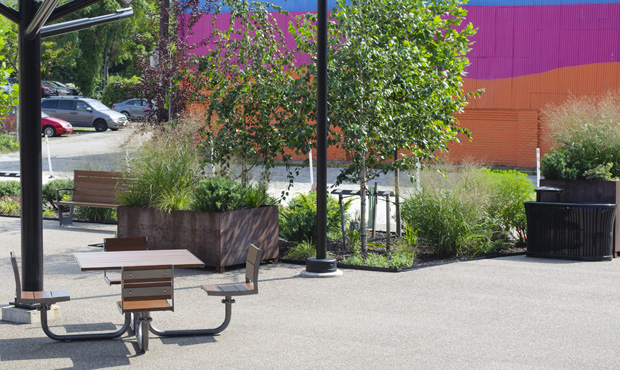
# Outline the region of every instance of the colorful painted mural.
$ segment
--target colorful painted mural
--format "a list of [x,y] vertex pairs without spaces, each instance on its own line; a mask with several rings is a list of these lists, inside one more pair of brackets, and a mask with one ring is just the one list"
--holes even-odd
[[[460,118],[461,124],[472,131],[473,141],[452,145],[449,157],[456,162],[467,158],[493,164],[521,167],[534,167],[536,148],[540,147],[544,152],[548,150],[540,130],[540,110],[549,104],[561,103],[570,95],[598,94],[620,88],[620,1],[589,0],[472,0],[463,7],[468,10],[468,19],[478,30],[469,58],[471,63],[464,84],[465,92],[481,89],[485,90],[482,96],[472,101]],[[291,16],[316,10],[316,0],[291,1],[275,0],[271,2],[291,12]],[[210,20],[205,19],[197,33],[210,32]],[[278,17],[282,28],[288,27],[288,17]],[[328,0],[328,9],[335,7],[335,0]],[[291,37],[288,42],[293,45]]]

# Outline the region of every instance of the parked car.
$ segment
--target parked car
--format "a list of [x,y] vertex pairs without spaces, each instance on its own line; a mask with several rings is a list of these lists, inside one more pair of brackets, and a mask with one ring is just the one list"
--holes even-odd
[[[42,111],[41,116],[41,130],[43,135],[47,135],[48,137],[59,136],[65,134],[70,134],[74,131],[72,125],[68,122],[61,119],[51,117]],[[16,107],[11,107],[6,117],[0,120],[0,126],[7,131],[15,131],[17,127],[16,124]]]
[[65,134],[71,134],[73,131],[73,126],[68,122],[64,120],[57,118],[51,117],[44,112],[42,112],[42,131],[43,135],[47,135],[48,137],[55,136],[59,136]]
[[42,111],[53,117],[59,118],[70,122],[73,126],[82,127],[93,127],[99,132],[106,131],[108,128],[114,131],[127,125],[128,121],[126,116],[109,108],[99,101],[94,99],[81,97],[67,96],[59,96],[42,99]]
[[57,89],[51,86],[46,85],[42,84],[41,87],[41,95],[43,98],[53,96],[58,96],[58,92]]
[[62,83],[57,81],[43,81],[47,84],[55,87],[58,89],[63,91],[64,92],[59,95],[74,95],[72,96],[80,95],[78,90],[75,88]]
[[65,88],[61,87],[50,81],[42,81],[41,84],[48,87],[54,88],[57,90],[58,94],[57,93],[58,96],[63,95],[71,95],[69,90]]
[[123,114],[128,118],[145,118],[149,114],[152,105],[146,99],[142,99],[134,98],[135,99],[130,99],[120,103],[116,103],[112,105],[112,109],[119,112]]

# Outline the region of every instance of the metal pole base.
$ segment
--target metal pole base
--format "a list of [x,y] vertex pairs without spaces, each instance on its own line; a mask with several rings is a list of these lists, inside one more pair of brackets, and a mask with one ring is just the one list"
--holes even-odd
[[308,273],[321,274],[332,274],[338,272],[336,259],[332,258],[318,259],[314,257],[309,257],[306,261],[306,270]]

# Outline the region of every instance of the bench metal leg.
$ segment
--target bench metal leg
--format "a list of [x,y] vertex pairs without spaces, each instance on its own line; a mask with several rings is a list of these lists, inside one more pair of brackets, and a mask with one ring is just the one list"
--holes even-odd
[[221,301],[225,304],[225,318],[223,323],[219,326],[215,328],[211,329],[197,329],[175,330],[160,330],[155,327],[151,324],[150,327],[150,331],[154,334],[161,336],[177,337],[182,336],[209,336],[218,334],[227,328],[229,324],[231,319],[232,309],[232,303],[235,303],[235,300],[229,297],[227,297]]
[[144,353],[149,349],[149,329],[152,319],[149,312],[141,312],[136,314],[137,317],[135,321],[135,334],[140,348]]
[[86,340],[94,340],[113,339],[119,337],[127,331],[130,325],[131,319],[131,314],[126,312],[123,326],[118,330],[114,332],[100,333],[81,334],[61,335],[52,333],[48,325],[47,312],[50,308],[49,306],[43,306],[37,309],[39,309],[41,313],[41,325],[43,330],[48,337],[54,340],[68,342]]
[[74,206],[69,206],[69,213],[63,212],[63,207],[65,206],[59,205],[58,206],[58,214],[60,225],[61,226],[73,226]]

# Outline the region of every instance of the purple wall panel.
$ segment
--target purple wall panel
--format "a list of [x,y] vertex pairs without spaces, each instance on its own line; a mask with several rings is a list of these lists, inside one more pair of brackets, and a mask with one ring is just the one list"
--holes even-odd
[[[469,71],[468,78],[485,79],[508,78],[550,71],[554,69],[581,65],[616,61],[620,51],[617,32],[620,12],[620,4],[604,4],[504,7],[468,7],[468,19],[478,30],[478,34],[474,37],[475,43],[469,57],[472,64],[479,64],[477,69]],[[507,64],[502,57],[508,56],[509,44],[513,44],[512,55],[520,59]]]

